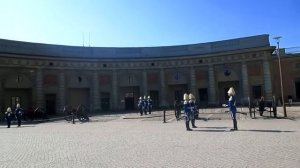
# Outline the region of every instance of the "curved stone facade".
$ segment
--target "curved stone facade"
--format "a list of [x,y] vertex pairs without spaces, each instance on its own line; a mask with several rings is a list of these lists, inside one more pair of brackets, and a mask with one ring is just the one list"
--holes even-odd
[[182,99],[183,92],[193,92],[201,105],[215,105],[222,104],[226,98],[226,89],[232,86],[236,88],[238,100],[241,102],[248,97],[253,97],[253,88],[262,90],[258,94],[264,95],[267,99],[272,97],[272,78],[270,69],[272,68],[272,53],[275,49],[269,45],[269,35],[255,36],[222,41],[207,43],[177,46],[129,48],[75,47],[21,42],[6,40],[0,40],[0,93],[2,110],[9,106],[14,106],[15,100],[19,101],[24,108],[37,107],[44,107],[49,114],[56,113],[61,113],[64,105],[71,105],[75,107],[82,103],[92,111],[127,110],[136,109],[139,96],[150,95],[153,100],[154,107],[171,106],[175,99]]

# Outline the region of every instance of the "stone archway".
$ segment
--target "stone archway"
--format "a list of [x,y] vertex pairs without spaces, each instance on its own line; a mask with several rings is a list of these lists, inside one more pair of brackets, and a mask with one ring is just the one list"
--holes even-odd
[[33,85],[31,76],[28,74],[20,72],[16,72],[14,73],[10,73],[3,77],[3,90],[2,88],[3,94],[3,98],[2,103],[4,107],[3,108],[11,107],[13,110],[18,102],[21,106],[25,110],[33,107],[32,94],[32,89]]

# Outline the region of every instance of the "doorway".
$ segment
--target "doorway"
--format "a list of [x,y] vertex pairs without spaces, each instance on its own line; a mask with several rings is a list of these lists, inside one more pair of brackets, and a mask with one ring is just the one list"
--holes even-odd
[[32,102],[32,90],[30,89],[5,89],[4,92],[5,97],[4,102],[4,107],[11,107],[14,111],[16,107],[16,103],[20,103],[21,107],[22,108],[26,110],[31,108],[33,107]]
[[108,92],[101,92],[101,110],[104,111],[109,111],[110,109],[110,93]]
[[75,89],[69,89],[68,91],[68,95],[67,104],[75,109],[76,109],[81,105],[82,105],[87,108],[91,107],[90,106],[89,100],[90,96],[89,97],[90,90],[88,89],[82,88],[79,88]]
[[45,98],[46,104],[46,114],[47,114],[51,115],[56,114],[56,94],[46,94]]
[[199,90],[198,88],[199,100],[199,104],[202,105],[207,105],[208,103],[208,89],[206,88],[200,88]]
[[150,97],[152,100],[152,108],[154,109],[159,107],[159,92],[160,91],[152,90],[150,92]]
[[228,82],[219,82],[218,85],[219,99],[219,103],[222,104],[225,102],[227,102],[229,98],[228,93],[227,93],[230,87],[233,87],[236,93],[236,100],[239,100],[240,97],[239,92],[239,81],[230,81]]
[[256,86],[252,86],[252,98],[256,99],[260,99],[262,95],[262,86],[258,85]]
[[174,100],[183,100],[183,95],[184,93],[188,93],[188,89],[186,88],[188,88],[186,84],[179,84],[177,85],[170,85],[169,88],[170,93],[172,93],[172,95],[169,94],[168,96],[169,96],[168,100],[169,104],[173,104]]
[[297,81],[295,83],[296,97],[298,99],[300,99],[300,79],[297,79]]
[[224,99],[225,101],[229,100],[229,98],[228,93],[227,93],[230,88],[229,87],[225,87],[227,88],[224,88]]
[[134,93],[132,92],[130,93],[126,93],[125,96],[125,100],[124,98],[125,102],[125,110],[134,110]]

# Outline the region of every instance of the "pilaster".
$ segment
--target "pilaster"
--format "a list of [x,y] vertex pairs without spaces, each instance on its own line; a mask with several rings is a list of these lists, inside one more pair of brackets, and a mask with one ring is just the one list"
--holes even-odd
[[265,96],[264,94],[265,99],[272,99],[272,86],[271,79],[270,68],[269,61],[266,59],[264,59],[263,62],[263,70],[264,84]]
[[208,76],[209,84],[208,88],[209,92],[209,97],[208,102],[209,100],[209,104],[217,104],[216,99],[215,81],[214,70],[213,64],[210,64],[208,67]]

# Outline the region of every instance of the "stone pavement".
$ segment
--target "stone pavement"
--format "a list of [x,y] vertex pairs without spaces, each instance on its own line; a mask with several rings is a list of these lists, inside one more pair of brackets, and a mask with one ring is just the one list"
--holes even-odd
[[[247,167],[268,167],[272,168],[283,167],[300,167],[300,121],[297,117],[290,119],[275,119],[268,117],[259,117],[252,119],[245,115],[240,114],[238,122],[239,131],[233,132],[229,131],[232,123],[228,115],[220,109],[211,111],[201,115],[207,117],[208,121],[200,120],[196,121],[197,128],[192,131],[186,131],[183,120],[175,121],[172,111],[167,111],[167,123],[163,123],[161,111],[155,112],[151,115],[139,117],[137,113],[97,116],[91,117],[91,122],[71,124],[64,120],[35,124],[26,124],[19,128],[14,125],[8,130],[4,125],[0,125],[0,157],[0,167],[16,168],[21,167],[76,167],[150,167]],[[299,114],[295,108],[295,117]]]

